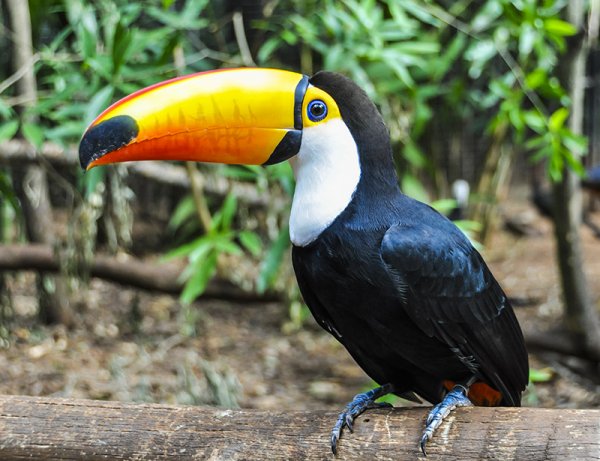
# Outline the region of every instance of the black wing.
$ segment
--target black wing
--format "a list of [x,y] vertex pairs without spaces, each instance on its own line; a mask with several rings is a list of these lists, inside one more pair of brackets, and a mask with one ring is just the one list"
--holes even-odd
[[390,275],[394,279],[404,308],[412,320],[430,337],[434,337],[448,345],[466,367],[481,379],[486,381],[502,393],[505,405],[519,406],[521,394],[528,382],[528,360],[521,331],[512,309],[505,295],[483,260],[464,235],[449,221],[435,213],[435,220],[429,225],[420,220],[419,225],[399,224],[391,227],[384,236],[380,252]]

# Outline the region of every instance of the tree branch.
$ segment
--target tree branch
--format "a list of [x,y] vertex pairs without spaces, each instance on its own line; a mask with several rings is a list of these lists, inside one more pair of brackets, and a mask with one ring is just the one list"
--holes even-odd
[[[41,157],[55,166],[79,168],[78,152],[73,148],[65,149],[58,145],[50,142],[44,143],[38,152],[28,142],[14,139],[0,143],[0,165],[39,163]],[[254,185],[230,180],[226,178],[207,175],[197,172],[197,179],[208,194],[224,197],[231,191],[241,202],[253,206],[266,206],[280,208],[286,207],[286,201],[265,191],[258,191]],[[190,183],[185,167],[165,162],[147,161],[127,164],[129,173],[160,184],[189,189]]]
[[[114,257],[97,255],[90,268],[90,276],[138,288],[176,294],[180,293],[183,284],[180,278],[183,268],[182,264],[172,263],[155,263],[141,260],[131,257]],[[0,245],[0,271],[36,270],[42,272],[58,272],[60,267],[59,261],[50,246],[31,244],[29,245]],[[246,302],[268,302],[279,301],[280,297],[273,293],[261,295],[245,291],[225,280],[212,280],[203,295],[204,298],[213,298]]]
[[[329,447],[330,431],[338,413],[327,411],[300,411],[288,412],[245,410],[229,410],[195,407],[41,398],[14,396],[0,396],[0,458],[5,461],[26,459],[49,460],[164,460],[221,459],[226,460],[257,459],[282,460],[333,459]],[[491,408],[473,407],[459,409],[450,415],[428,446],[428,460],[469,460],[490,459],[539,461],[550,460],[600,459],[600,410],[512,408]],[[357,419],[354,433],[345,432],[340,442],[337,460],[379,460],[424,459],[417,446],[428,408],[404,408],[368,411]]]

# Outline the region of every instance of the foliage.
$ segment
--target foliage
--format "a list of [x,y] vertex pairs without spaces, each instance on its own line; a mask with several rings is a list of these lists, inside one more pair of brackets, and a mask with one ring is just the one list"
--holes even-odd
[[[193,240],[168,253],[166,257],[171,258],[184,256],[188,258],[189,263],[181,276],[185,283],[181,298],[184,303],[190,303],[205,291],[206,286],[217,270],[217,262],[220,254],[228,254],[240,256],[243,248],[255,256],[261,255],[262,245],[259,237],[253,232],[245,230],[234,230],[232,226],[237,207],[237,201],[234,195],[229,194],[225,200],[220,210],[213,216],[211,226],[204,235]],[[180,222],[182,211],[174,213],[175,218]],[[181,206],[188,206],[185,201]]]
[[529,371],[529,381],[533,383],[542,383],[550,381],[555,377],[556,372],[552,368],[546,367],[548,368],[538,369],[531,368]]
[[[390,129],[403,190],[419,199],[428,200],[432,189],[442,196],[453,177],[447,162],[449,139],[464,130],[482,143],[474,146],[461,138],[459,152],[472,152],[472,163],[482,165],[491,136],[501,128],[509,131],[505,141],[515,150],[527,150],[535,161],[547,160],[549,175],[557,180],[565,164],[580,172],[579,158],[586,150],[586,140],[572,133],[567,125],[570,103],[556,73],[558,61],[567,48],[567,39],[577,31],[560,17],[567,1],[533,0],[422,0],[341,0],[281,0],[264,9],[264,17],[246,25],[259,66],[285,67],[311,74],[323,68],[348,74],[377,102]],[[36,115],[40,123],[22,123],[13,108],[9,86],[0,99],[0,142],[14,136],[18,130],[37,147],[47,140],[67,145],[77,142],[88,123],[111,102],[142,87],[176,75],[174,53],[179,49],[185,58],[186,72],[242,65],[237,40],[231,28],[231,9],[224,3],[205,0],[150,0],[142,3],[123,0],[31,0],[39,93],[37,105],[27,109],[27,116]],[[189,258],[183,299],[188,303],[200,294],[216,271],[219,253],[239,255],[244,249],[262,261],[256,287],[265,292],[276,280],[289,243],[282,219],[264,247],[256,234],[236,229],[233,217],[238,204],[231,196],[216,211],[210,231],[169,253]],[[236,180],[253,182],[259,189],[276,185],[291,195],[294,183],[289,166],[281,165],[268,168],[223,166],[218,173]],[[80,194],[89,197],[102,189],[112,190],[103,167],[80,177]],[[195,212],[190,199],[183,202],[170,223],[175,228],[198,233],[188,218]],[[1,214],[10,206],[18,208],[6,176],[0,173]],[[2,45],[9,56],[10,41],[5,37]]]
[[[320,68],[344,72],[358,82],[379,105],[391,131],[392,139],[401,145],[399,159],[403,189],[423,200],[427,195],[412,173],[425,169],[436,176],[435,160],[424,152],[447,152],[447,138],[431,139],[430,133],[436,125],[471,127],[482,137],[503,125],[511,127],[513,148],[517,150],[524,139],[535,161],[547,157],[550,176],[557,180],[564,164],[581,171],[579,158],[586,150],[585,140],[573,134],[564,124],[569,112],[569,102],[555,73],[560,54],[566,51],[566,38],[576,33],[575,27],[559,18],[567,1],[527,0],[490,0],[479,2],[468,0],[454,2],[374,0],[362,2],[352,0],[315,2],[279,1],[280,12],[259,25],[271,34],[257,54],[260,64],[270,64],[278,56],[286,56],[291,48],[299,48],[310,55],[305,73]],[[434,143],[442,144],[438,149],[431,148]]]

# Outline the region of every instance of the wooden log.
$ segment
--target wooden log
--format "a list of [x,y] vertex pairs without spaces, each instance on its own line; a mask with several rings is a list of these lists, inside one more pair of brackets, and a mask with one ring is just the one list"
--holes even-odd
[[[199,459],[222,460],[314,460],[333,459],[329,445],[331,427],[338,414],[330,411],[301,411],[285,412],[250,410],[226,410],[210,408],[10,396],[0,396],[0,459],[7,461],[27,459],[45,460],[188,460]],[[539,461],[548,460],[600,460],[600,410],[513,408],[459,408],[449,416],[428,446],[428,460],[475,460],[486,459]],[[354,433],[345,432],[340,442],[337,460],[388,460],[425,459],[418,448],[418,441],[429,408],[373,409],[357,418]]]
[[[90,275],[109,281],[138,288],[175,294],[180,293],[183,285],[180,277],[183,270],[183,265],[179,263],[162,263],[145,261],[130,256],[116,257],[101,255],[96,255],[90,267]],[[40,272],[56,272],[60,271],[60,265],[55,253],[50,246],[39,244],[29,244],[27,245],[0,245],[0,271],[34,270]],[[245,302],[265,302],[280,301],[281,297],[275,293],[268,293],[261,295],[246,291],[225,280],[219,279],[214,279],[208,285],[203,297]]]

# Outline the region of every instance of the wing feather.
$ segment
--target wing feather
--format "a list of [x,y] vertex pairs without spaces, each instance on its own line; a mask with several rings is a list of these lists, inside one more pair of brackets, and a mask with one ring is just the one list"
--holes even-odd
[[420,222],[418,226],[407,224],[392,226],[384,236],[381,247],[381,256],[392,279],[397,280],[398,290],[402,305],[412,320],[428,335],[445,343],[468,369],[497,388],[503,395],[506,404],[517,405],[528,380],[528,361],[521,330],[506,296],[481,257],[462,233],[449,222],[438,220],[440,225],[435,228]]

